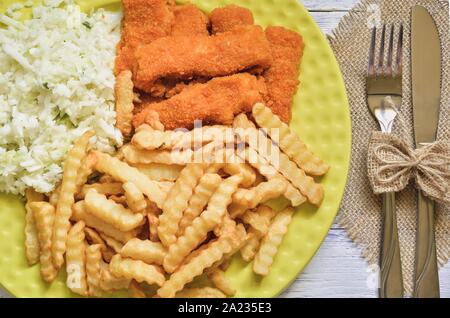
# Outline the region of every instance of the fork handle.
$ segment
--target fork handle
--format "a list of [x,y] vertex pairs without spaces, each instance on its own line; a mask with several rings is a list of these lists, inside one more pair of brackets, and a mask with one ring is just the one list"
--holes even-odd
[[382,195],[382,210],[384,217],[383,231],[382,236],[380,262],[381,266],[380,271],[380,298],[403,298],[403,282],[402,273],[400,252],[396,214],[395,203],[395,193],[386,193]]
[[436,245],[434,231],[434,223],[435,205],[432,200],[424,196],[422,192],[419,191],[418,212],[418,216],[416,245],[415,284],[413,296],[416,298],[440,298],[438,269],[436,251]]

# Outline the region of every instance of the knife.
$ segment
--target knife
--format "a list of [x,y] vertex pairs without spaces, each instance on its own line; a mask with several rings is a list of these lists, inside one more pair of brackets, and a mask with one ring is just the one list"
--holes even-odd
[[[414,6],[412,10],[412,30],[411,37],[412,59],[412,90],[414,125],[416,147],[420,147],[424,144],[436,142],[439,117],[441,93],[441,44],[435,21],[427,10],[421,6]],[[440,298],[436,247],[434,231],[435,205],[433,201],[426,197],[419,190],[418,205],[418,217],[416,241],[415,284],[413,296],[417,298]]]

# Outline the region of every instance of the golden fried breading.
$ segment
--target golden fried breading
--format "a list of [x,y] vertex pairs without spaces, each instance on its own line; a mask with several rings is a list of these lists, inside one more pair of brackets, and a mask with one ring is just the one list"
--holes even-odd
[[156,39],[169,35],[171,31],[174,19],[174,15],[172,11],[172,1],[164,0],[122,0],[124,16],[123,21],[123,26],[121,40],[118,46],[118,54],[116,59],[115,72],[117,75],[122,71],[130,68],[133,63],[134,55],[134,50],[140,45],[144,45],[150,43]]
[[212,29],[212,33],[215,34],[230,31],[235,27],[241,25],[254,25],[254,20],[253,13],[249,10],[245,8],[234,5],[229,5],[224,7],[215,9],[211,12],[210,17]]
[[152,94],[155,83],[159,80],[167,78],[183,80],[195,77],[205,77],[209,78],[230,75],[256,67],[263,70],[269,68],[273,62],[269,44],[261,27],[257,26],[239,26],[231,31],[212,36],[199,35],[167,37],[156,40],[150,44],[141,46],[135,52],[136,63],[133,69],[134,81],[136,87]]
[[187,35],[197,35],[195,34],[209,35],[208,26],[209,28],[209,20],[208,16],[195,6],[191,4],[185,4],[187,5],[177,6],[174,9],[174,14],[175,18],[171,34],[172,36]]
[[205,84],[201,84],[195,85],[186,89],[181,93],[165,101],[158,103],[148,104],[145,109],[134,117],[133,122],[134,127],[138,127],[146,122],[147,114],[152,111],[156,111],[159,115],[161,121],[167,130],[173,130],[177,128],[193,128],[195,120],[202,120],[204,124],[216,124],[231,125],[235,115],[250,112],[254,104],[261,100],[265,90],[265,85],[255,77],[249,74],[244,73],[222,78],[216,78]]
[[293,98],[299,85],[299,67],[303,53],[304,47],[304,43],[302,37],[296,32],[280,27],[268,27],[266,30],[266,36],[270,43],[272,53],[274,61],[271,67],[263,75],[266,81],[268,92],[266,99],[267,106],[286,123],[290,122],[292,115],[292,106]]

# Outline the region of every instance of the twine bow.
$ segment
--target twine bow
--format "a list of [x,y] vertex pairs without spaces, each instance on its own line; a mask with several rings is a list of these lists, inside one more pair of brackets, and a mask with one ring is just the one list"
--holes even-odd
[[446,204],[450,204],[450,141],[440,141],[430,144],[426,144],[422,147],[415,150],[411,149],[405,141],[394,135],[374,132],[371,137],[369,145],[368,160],[368,172],[371,185],[375,194],[391,192],[398,192],[404,189],[414,177],[417,188],[423,191],[425,195],[440,203]]

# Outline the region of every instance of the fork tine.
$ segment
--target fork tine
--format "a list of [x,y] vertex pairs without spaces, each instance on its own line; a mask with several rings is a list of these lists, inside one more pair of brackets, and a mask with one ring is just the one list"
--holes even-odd
[[393,60],[394,42],[394,35],[395,27],[393,24],[391,27],[389,40],[388,57],[388,65],[387,74],[388,76],[392,76],[393,74]]
[[383,24],[381,39],[379,55],[378,66],[377,70],[377,74],[383,74],[384,70],[383,68],[384,64],[385,54],[385,42],[386,28],[386,24]]
[[396,72],[398,75],[402,75],[403,53],[403,44],[404,28],[403,24],[401,24],[399,32],[398,42],[397,49],[396,68]]
[[371,76],[375,75],[375,58],[376,38],[376,27],[372,28],[371,43],[369,51],[369,62],[368,75]]

